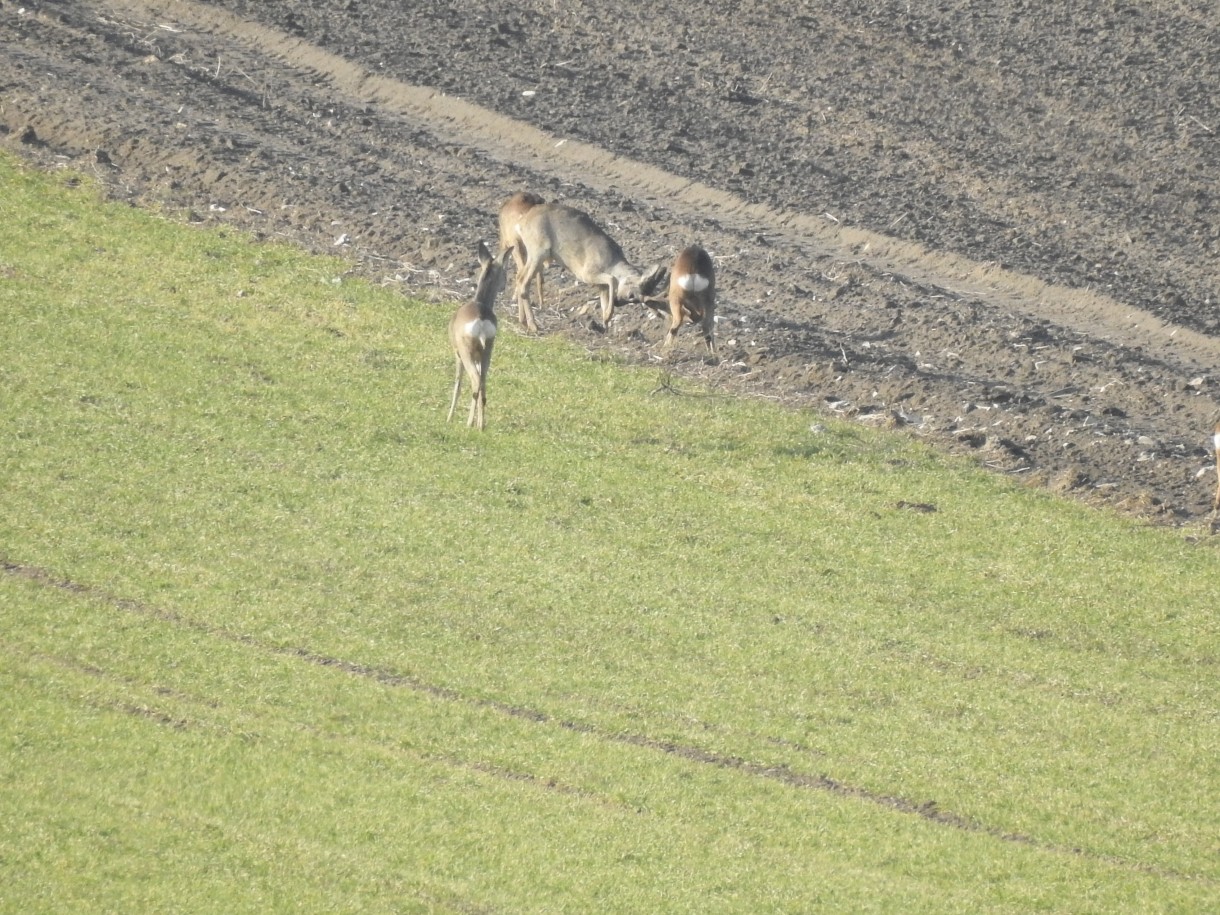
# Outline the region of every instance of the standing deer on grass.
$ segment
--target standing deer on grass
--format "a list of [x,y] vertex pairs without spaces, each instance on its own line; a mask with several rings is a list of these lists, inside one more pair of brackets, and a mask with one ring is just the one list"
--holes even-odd
[[467,425],[485,429],[486,385],[498,324],[493,308],[496,296],[504,289],[506,281],[505,268],[508,252],[502,251],[499,258],[494,258],[484,242],[479,241],[478,256],[481,267],[478,277],[473,301],[463,304],[454,314],[449,324],[449,336],[455,352],[457,362],[454,388],[447,421],[452,420],[460,394],[463,370],[469,378],[472,389],[470,410]]
[[1216,492],[1213,501],[1212,521],[1214,525],[1220,512],[1220,422],[1217,422],[1214,430],[1213,441],[1214,456],[1216,461],[1217,485]]
[[[526,289],[547,263],[559,263],[584,283],[600,288],[602,324],[607,330],[616,304],[644,300],[664,275],[664,265],[656,264],[642,271],[627,261],[620,246],[585,213],[563,204],[547,203],[533,206],[524,212],[516,224],[515,233],[526,254],[526,265],[516,276],[515,291],[519,306]],[[542,302],[540,293],[537,304],[541,307]]]
[[716,356],[715,338],[715,273],[711,256],[699,245],[691,245],[681,251],[677,256],[671,269],[667,301],[653,296],[647,303],[655,310],[660,310],[659,302],[668,301],[669,325],[664,344],[666,349],[672,346],[683,319],[701,324],[704,340],[710,355]]
[[[519,192],[508,198],[502,205],[499,212],[499,235],[501,257],[505,250],[512,250],[516,269],[516,276],[520,276],[525,267],[526,251],[516,235],[517,225],[528,210],[545,202],[539,195],[529,192]],[[526,296],[518,295],[517,300],[519,322],[532,332],[537,332],[538,328]],[[537,274],[537,304],[541,308],[542,298],[542,274],[540,270]]]

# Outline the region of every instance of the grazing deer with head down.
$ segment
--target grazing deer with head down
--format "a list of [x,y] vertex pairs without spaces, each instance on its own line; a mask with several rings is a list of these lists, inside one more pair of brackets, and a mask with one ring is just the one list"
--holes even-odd
[[[516,231],[517,225],[528,210],[545,202],[539,195],[529,192],[519,192],[508,198],[501,206],[499,213],[500,254],[511,248],[518,277],[525,268],[526,254],[525,248],[518,239]],[[526,296],[517,296],[518,321],[532,332],[537,332],[538,328]],[[542,274],[540,270],[537,274],[537,303],[541,308],[542,298]]]
[[505,270],[509,252],[502,252],[499,258],[494,258],[484,242],[479,241],[478,254],[481,267],[473,301],[463,304],[454,314],[449,324],[449,334],[457,360],[454,389],[447,421],[452,420],[459,397],[463,372],[468,376],[472,389],[470,410],[467,426],[476,425],[481,431],[485,426],[486,385],[498,324],[493,308],[496,296],[504,289],[506,281]]
[[642,270],[627,261],[620,246],[585,213],[563,204],[549,203],[532,206],[524,213],[516,224],[515,233],[526,254],[525,269],[517,274],[515,290],[519,304],[528,285],[547,263],[559,263],[584,283],[600,287],[602,324],[607,330],[616,304],[644,300],[664,275],[664,267],[658,264]]
[[670,280],[667,300],[670,322],[664,345],[667,349],[674,343],[679,328],[684,318],[693,323],[700,322],[705,343],[711,356],[716,356],[715,339],[715,273],[711,256],[699,245],[690,245],[678,254],[670,272]]

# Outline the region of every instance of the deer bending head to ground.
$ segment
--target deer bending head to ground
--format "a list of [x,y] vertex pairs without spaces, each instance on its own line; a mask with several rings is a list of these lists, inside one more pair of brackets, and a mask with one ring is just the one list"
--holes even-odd
[[486,385],[498,324],[493,308],[496,296],[506,287],[505,267],[508,251],[503,251],[498,258],[494,258],[484,242],[479,241],[478,254],[481,267],[478,277],[473,301],[463,304],[454,314],[449,324],[449,334],[457,361],[454,388],[447,421],[452,419],[459,398],[463,372],[468,376],[472,390],[468,426],[476,425],[481,431],[485,426]]
[[[627,261],[620,246],[585,213],[563,204],[550,203],[535,205],[526,210],[517,222],[515,230],[518,241],[525,249],[526,259],[525,268],[516,275],[515,291],[519,306],[526,288],[547,263],[559,263],[584,283],[599,287],[601,299],[601,319],[607,331],[616,305],[630,301],[644,301],[663,277],[664,266],[657,264],[642,270]],[[541,306],[540,288],[537,305]]]
[[699,245],[690,245],[678,254],[671,269],[667,303],[670,321],[664,344],[666,348],[672,346],[683,319],[700,324],[706,346],[712,356],[716,356],[715,337],[715,305],[716,291],[714,266],[710,255]]
[[[517,237],[517,225],[528,210],[545,202],[539,195],[529,192],[519,192],[508,198],[501,206],[499,213],[499,236],[501,257],[505,250],[512,250],[516,269],[516,274],[519,278],[525,267],[526,253],[524,246]],[[538,328],[527,298],[522,295],[517,295],[518,321],[532,332],[537,332]],[[542,274],[540,270],[537,274],[537,304],[541,308],[542,300]]]

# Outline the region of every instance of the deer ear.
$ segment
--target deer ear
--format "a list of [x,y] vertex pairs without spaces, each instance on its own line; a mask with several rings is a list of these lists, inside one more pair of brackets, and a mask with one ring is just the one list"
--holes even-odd
[[484,240],[481,239],[478,243],[478,257],[481,264],[485,265],[493,261],[491,253]]
[[508,247],[501,252],[500,259],[500,267],[506,269],[509,260],[513,250],[513,247]]

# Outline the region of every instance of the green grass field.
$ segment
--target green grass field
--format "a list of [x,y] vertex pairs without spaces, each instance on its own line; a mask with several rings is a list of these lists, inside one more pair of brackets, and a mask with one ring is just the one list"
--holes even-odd
[[593,358],[557,340],[502,334],[493,365],[485,434],[445,421],[454,365],[444,331],[451,311],[345,278],[343,264],[103,203],[92,189],[0,161],[0,834],[0,910],[6,912],[159,911],[680,912],[1202,912],[1220,909],[1217,548],[1021,488],[898,438],[681,384],[670,394],[656,372]]

